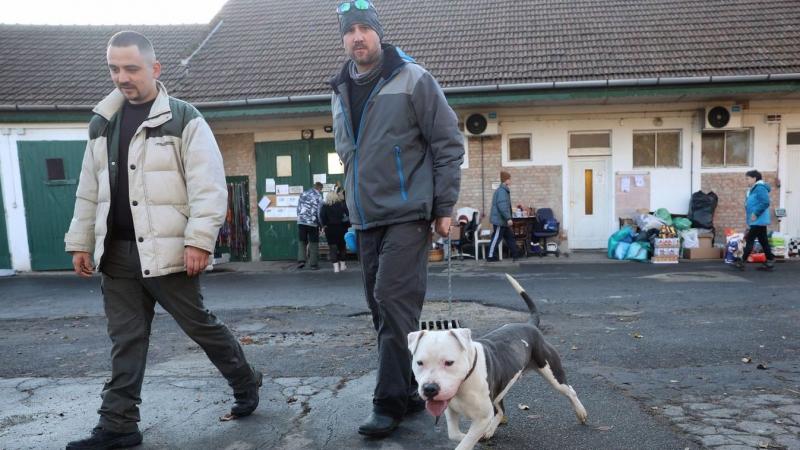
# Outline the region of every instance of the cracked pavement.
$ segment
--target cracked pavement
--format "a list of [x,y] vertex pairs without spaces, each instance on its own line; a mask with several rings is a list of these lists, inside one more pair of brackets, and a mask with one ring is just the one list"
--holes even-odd
[[[800,263],[780,264],[774,273],[736,272],[719,263],[687,263],[669,267],[630,263],[576,263],[548,258],[524,263],[476,264],[472,261],[453,262],[453,310],[447,309],[447,280],[444,264],[431,265],[425,317],[456,317],[477,336],[507,322],[525,320],[524,305],[503,278],[504,271],[513,274],[538,302],[545,336],[560,352],[571,383],[589,412],[589,424],[579,426],[567,401],[533,373],[523,377],[508,394],[509,420],[481,449],[712,448],[726,450],[750,448],[800,449],[800,345],[798,338],[800,300],[796,294]],[[443,420],[438,428],[424,411],[405,420],[392,437],[384,440],[365,440],[354,431],[370,410],[375,364],[375,342],[356,264],[346,273],[291,271],[278,265],[266,271],[223,271],[203,276],[205,302],[239,337],[251,362],[265,371],[261,404],[252,418],[220,423],[232,402],[230,389],[199,348],[183,335],[173,320],[159,308],[154,321],[141,407],[145,449],[452,449]],[[0,278],[0,397],[0,449],[55,449],[87,434],[96,421],[100,390],[109,372],[109,347],[97,278],[85,282],[67,274],[39,274]]]

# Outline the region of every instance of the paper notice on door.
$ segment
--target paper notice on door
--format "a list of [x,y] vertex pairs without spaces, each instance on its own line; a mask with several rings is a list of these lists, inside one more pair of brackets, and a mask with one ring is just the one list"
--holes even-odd
[[645,185],[645,181],[644,176],[640,175],[637,175],[634,177],[635,181],[635,186],[638,187],[644,187]]
[[289,207],[294,206],[296,207],[299,203],[299,196],[293,195],[288,195],[286,196],[280,196],[276,197],[276,206],[281,207]]
[[304,187],[302,186],[289,186],[289,190],[288,193],[291,194],[302,194],[304,190]]
[[289,185],[287,184],[283,184],[281,185],[276,185],[276,189],[275,191],[277,195],[284,195],[289,194]]
[[268,193],[275,193],[276,191],[276,184],[275,179],[271,178],[267,178],[265,182],[265,192]]
[[324,174],[315,174],[313,175],[313,179],[314,183],[318,183],[317,182],[324,184],[323,185],[327,183],[327,181],[326,174],[322,173]]
[[630,192],[631,185],[631,181],[630,177],[625,176],[627,177],[622,177],[620,180],[620,191],[625,193]]
[[323,192],[330,192],[334,190],[336,186],[337,185],[330,183],[332,184],[324,184],[323,188]]
[[265,211],[269,206],[271,202],[269,198],[265,194],[258,203],[259,208],[263,211]]

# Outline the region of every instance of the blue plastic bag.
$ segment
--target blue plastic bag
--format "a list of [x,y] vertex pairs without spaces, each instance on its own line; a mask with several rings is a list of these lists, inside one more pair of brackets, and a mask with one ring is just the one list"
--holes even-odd
[[[626,225],[621,229],[610,236],[608,242],[608,251],[607,256],[612,259],[616,257],[615,256],[615,252],[620,242],[624,242],[629,244],[634,241],[635,234],[630,226]],[[625,258],[623,253],[623,258],[616,258],[617,259],[621,259]]]
[[357,241],[356,234],[355,230],[351,228],[346,232],[344,237],[346,246],[346,248],[349,252],[356,253],[357,251]]
[[624,260],[628,252],[628,251],[632,244],[625,242],[619,242],[614,252],[614,259],[620,260]]

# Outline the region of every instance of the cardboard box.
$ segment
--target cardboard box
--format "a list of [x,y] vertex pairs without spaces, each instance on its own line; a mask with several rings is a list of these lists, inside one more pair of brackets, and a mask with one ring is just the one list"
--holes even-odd
[[691,260],[712,259],[721,259],[723,256],[723,248],[711,248],[692,248],[684,250],[684,257]]
[[699,248],[702,249],[709,249],[713,248],[713,241],[711,236],[700,236],[699,238],[698,236],[699,244]]
[[674,256],[653,256],[651,259],[651,263],[656,264],[675,264],[679,263],[677,255]]
[[656,238],[654,244],[656,248],[680,248],[680,238]]
[[654,255],[657,256],[675,256],[675,257],[679,256],[680,250],[676,247],[662,247],[654,249]]

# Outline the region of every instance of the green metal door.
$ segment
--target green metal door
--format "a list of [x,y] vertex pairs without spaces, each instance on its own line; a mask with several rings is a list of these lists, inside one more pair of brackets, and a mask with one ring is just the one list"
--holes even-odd
[[343,187],[344,181],[343,166],[335,150],[335,143],[333,139],[318,139],[307,141],[309,144],[311,174],[326,174],[326,184],[334,184],[338,183]]
[[[261,199],[265,194],[265,182],[267,178],[275,179],[276,185],[287,184],[291,186],[302,186],[307,190],[311,184],[308,141],[300,141],[289,141],[256,143],[256,150],[257,198]],[[296,220],[265,221],[262,213],[258,216],[261,260],[291,260],[297,258],[298,234]],[[291,157],[289,174],[285,172],[278,176],[278,157]]]
[[7,233],[6,217],[1,186],[3,186],[0,182],[0,269],[11,269],[11,264],[9,244]]
[[72,217],[78,180],[86,141],[19,141],[18,147],[28,234],[28,240],[31,257],[32,270],[45,270],[68,269],[72,267],[71,256],[64,251],[64,237]]

